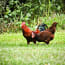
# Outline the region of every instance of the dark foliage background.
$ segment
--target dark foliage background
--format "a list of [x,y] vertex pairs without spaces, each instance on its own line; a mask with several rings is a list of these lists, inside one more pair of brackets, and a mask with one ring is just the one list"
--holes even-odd
[[[22,21],[25,21],[27,25],[34,28],[35,25],[39,24],[39,23],[44,21],[44,23],[48,24],[48,25],[52,23],[53,21],[57,21],[61,24],[57,25],[63,29],[65,29],[65,22],[64,24],[65,19],[62,18],[65,17],[64,13],[65,15],[65,0],[0,0],[0,33],[5,32],[16,32],[20,30],[20,25]],[[51,17],[51,21],[50,18],[49,17]],[[60,19],[61,17],[62,19],[63,20]],[[60,20],[57,20],[58,19]]]

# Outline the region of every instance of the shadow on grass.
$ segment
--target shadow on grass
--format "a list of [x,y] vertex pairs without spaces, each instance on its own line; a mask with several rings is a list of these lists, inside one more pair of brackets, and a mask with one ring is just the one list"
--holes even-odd
[[4,42],[6,43],[0,43],[0,47],[44,47],[42,48],[46,47],[44,48],[51,47],[64,47],[65,45],[64,43],[55,43],[57,42],[53,43],[49,43],[48,46],[46,43],[40,42],[42,43],[38,42],[35,44],[31,42],[28,46],[26,42],[24,43],[19,42],[21,43],[10,43]]
[[43,43],[36,42],[38,43],[35,44],[31,42],[28,46],[26,42],[25,43],[21,43],[20,41],[20,43],[16,43],[12,42],[13,43],[7,42],[9,43],[6,42],[2,43],[1,41],[0,46],[1,48],[1,46],[4,47],[8,47],[6,46],[11,47],[19,47],[17,46],[22,47],[40,47],[38,46],[42,47],[40,46],[46,46],[44,47],[49,46],[47,44]]

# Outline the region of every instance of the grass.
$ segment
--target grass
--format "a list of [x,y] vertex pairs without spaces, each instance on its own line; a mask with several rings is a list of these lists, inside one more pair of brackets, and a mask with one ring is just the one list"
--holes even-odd
[[31,42],[30,45],[27,45],[27,43],[25,39],[22,35],[22,33],[8,33],[0,34],[0,65],[65,65],[65,31],[64,30],[62,31],[56,31],[54,40],[51,41],[49,45],[46,45],[43,41],[42,43],[38,42],[37,43],[36,45]]

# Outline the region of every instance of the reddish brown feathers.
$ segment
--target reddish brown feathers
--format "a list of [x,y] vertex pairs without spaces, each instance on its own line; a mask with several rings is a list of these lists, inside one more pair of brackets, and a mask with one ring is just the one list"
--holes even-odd
[[53,40],[55,31],[56,31],[56,27],[57,23],[55,22],[54,22],[51,27],[50,26],[47,30],[40,32],[37,34],[34,32],[32,32],[32,38],[35,38],[35,40],[41,42],[46,42],[44,43],[49,44],[50,41]]

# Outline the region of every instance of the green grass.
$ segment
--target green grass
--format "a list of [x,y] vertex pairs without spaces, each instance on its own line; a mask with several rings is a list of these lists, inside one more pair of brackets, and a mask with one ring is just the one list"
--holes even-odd
[[46,45],[43,41],[42,43],[38,42],[37,42],[36,46],[35,44],[31,42],[30,45],[27,45],[26,39],[22,36],[22,33],[8,33],[0,34],[0,65],[65,65],[65,31],[61,30],[63,31],[56,31],[54,40],[51,41],[49,45]]

